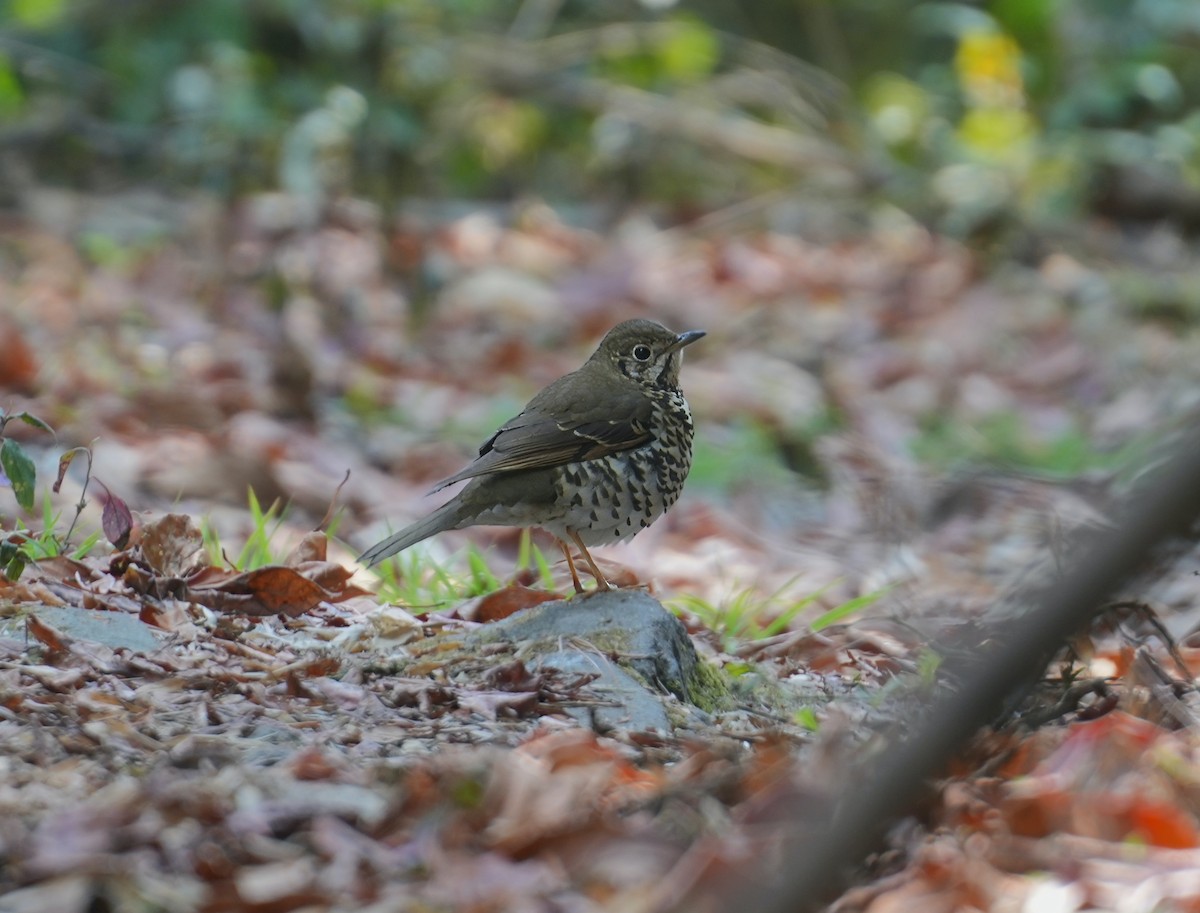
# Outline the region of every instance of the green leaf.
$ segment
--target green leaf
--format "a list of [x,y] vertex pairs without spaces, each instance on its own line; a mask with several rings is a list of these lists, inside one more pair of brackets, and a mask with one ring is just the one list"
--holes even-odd
[[539,578],[543,586],[550,590],[554,588],[554,575],[549,562],[546,556],[541,549],[535,546],[532,550],[534,562],[536,563],[538,570]]
[[659,62],[664,72],[670,77],[682,83],[694,83],[709,77],[716,67],[720,54],[719,42],[713,30],[703,23],[692,19],[679,19],[658,50]]
[[0,467],[9,480],[18,504],[27,511],[32,510],[34,503],[36,473],[34,463],[15,440],[5,439],[0,447]]
[[472,578],[472,589],[474,593],[483,593],[492,591],[500,588],[501,583],[488,566],[485,558],[476,548],[469,547],[466,555]]
[[55,432],[51,426],[41,419],[27,412],[24,411],[11,417],[20,420],[26,424],[47,432],[53,435]]
[[24,26],[36,28],[44,28],[53,25],[62,19],[65,9],[65,0],[14,0],[11,4],[11,12],[15,20]]
[[918,656],[917,663],[917,670],[920,681],[926,684],[932,684],[942,663],[942,656],[930,649],[924,648]]
[[879,590],[857,597],[839,605],[818,617],[810,625],[810,630],[816,632],[836,623],[876,601],[889,590],[890,586],[885,586]]
[[795,711],[794,716],[794,721],[809,732],[816,732],[820,727],[820,723],[815,711],[812,707],[805,706]]
[[0,568],[8,580],[14,581],[19,578],[27,561],[28,557],[17,544],[10,539],[0,540]]
[[6,55],[0,53],[0,117],[14,117],[20,114],[25,104],[25,95],[15,71]]

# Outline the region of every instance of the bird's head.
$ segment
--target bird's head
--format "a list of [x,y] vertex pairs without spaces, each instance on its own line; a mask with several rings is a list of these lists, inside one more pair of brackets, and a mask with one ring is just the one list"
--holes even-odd
[[606,334],[591,359],[615,370],[620,374],[646,386],[667,389],[677,389],[683,349],[707,334],[703,331],[696,330],[675,334],[656,322],[644,319],[634,319],[618,324]]

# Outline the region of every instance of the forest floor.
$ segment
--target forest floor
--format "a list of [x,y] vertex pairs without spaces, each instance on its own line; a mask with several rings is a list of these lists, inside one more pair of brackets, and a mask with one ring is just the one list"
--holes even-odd
[[[1070,249],[1051,246],[1024,261],[991,262],[898,216],[880,217],[853,237],[815,242],[758,228],[716,236],[630,218],[606,234],[570,227],[540,204],[461,218],[410,217],[389,228],[371,206],[348,200],[307,226],[287,198],[264,194],[231,207],[142,193],[103,198],[44,191],[0,225],[0,409],[38,417],[2,428],[37,469],[36,505],[26,512],[0,488],[1,557],[55,552],[53,533],[90,548],[11,565],[0,579],[0,910],[228,910],[617,911],[698,910],[754,869],[788,828],[769,814],[778,798],[845,782],[846,752],[867,741],[895,690],[937,686],[935,639],[1000,611],[1006,591],[1053,568],[1075,532],[1111,524],[1116,503],[1196,407],[1198,260],[1173,233],[1082,226]],[[1200,908],[1200,746],[1194,678],[1200,667],[1200,578],[1195,550],[1175,549],[1049,671],[1038,707],[979,736],[916,816],[895,829],[836,909],[1166,910]],[[709,334],[689,349],[682,382],[697,422],[696,462],[680,504],[632,542],[596,552],[611,580],[641,585],[680,615],[698,650],[726,679],[808,686],[822,698],[775,719],[735,702],[667,733],[588,729],[566,710],[595,699],[587,680],[537,673],[508,659],[451,670],[424,646],[432,635],[467,631],[551,593],[570,594],[570,580],[548,539],[493,528],[447,533],[421,545],[381,577],[354,564],[356,552],[436,505],[425,493],[541,387],[580,364],[611,324],[636,315]],[[62,455],[77,446],[59,489],[50,493]]]

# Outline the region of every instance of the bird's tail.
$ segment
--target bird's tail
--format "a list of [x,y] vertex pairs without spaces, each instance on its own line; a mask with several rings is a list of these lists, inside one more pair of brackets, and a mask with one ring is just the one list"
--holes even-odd
[[453,499],[426,517],[374,545],[359,556],[358,561],[369,567],[437,533],[458,527],[460,505],[458,499]]

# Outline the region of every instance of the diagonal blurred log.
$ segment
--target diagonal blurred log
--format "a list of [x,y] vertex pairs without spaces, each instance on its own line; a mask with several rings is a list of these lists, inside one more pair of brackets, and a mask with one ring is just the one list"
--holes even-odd
[[879,848],[884,832],[927,794],[930,781],[944,771],[946,764],[971,736],[999,717],[1009,701],[1038,678],[1066,639],[1086,626],[1103,602],[1144,565],[1157,545],[1187,530],[1200,513],[1200,428],[1188,433],[1169,462],[1150,473],[1130,498],[1115,528],[1077,544],[1074,563],[1057,579],[1020,597],[1029,610],[996,633],[992,648],[947,662],[950,679],[960,683],[934,700],[921,717],[888,736],[890,748],[868,765],[860,766],[840,786],[832,815],[827,804],[796,803],[777,820],[789,821],[784,851],[769,854],[775,861],[774,871],[744,872],[712,908],[737,913],[796,913],[818,909],[835,897],[867,854]]

